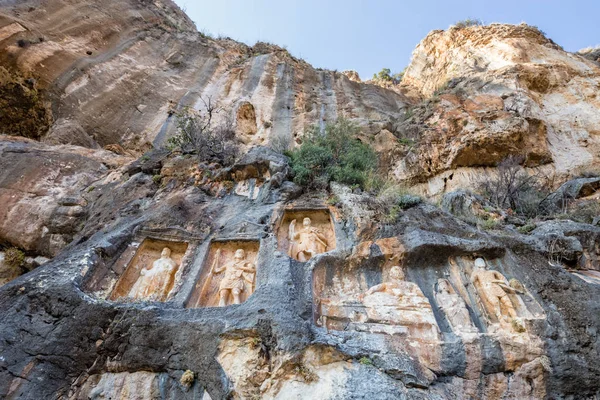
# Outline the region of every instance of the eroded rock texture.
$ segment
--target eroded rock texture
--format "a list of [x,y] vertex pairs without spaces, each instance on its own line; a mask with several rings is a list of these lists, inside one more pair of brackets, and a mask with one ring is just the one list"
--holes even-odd
[[509,155],[522,156],[524,165],[560,175],[572,174],[598,164],[598,106],[597,89],[600,82],[600,71],[598,64],[578,54],[569,53],[543,35],[537,28],[524,25],[493,24],[485,27],[451,28],[446,31],[433,31],[418,45],[402,82],[405,93],[425,99],[423,103],[410,110],[400,130],[407,137],[418,143],[413,156],[398,164],[395,172],[399,177],[422,181],[429,180],[428,192],[434,193],[467,185],[482,172],[480,167],[493,166]]
[[[274,45],[259,43],[251,48],[228,39],[214,40],[198,34],[189,19],[169,1],[37,1],[3,2],[0,11],[0,102],[10,102],[11,118],[0,121],[0,304],[0,397],[10,399],[434,399],[457,398],[512,399],[588,399],[600,396],[600,227],[566,220],[540,221],[525,234],[511,226],[486,231],[464,221],[491,215],[506,222],[517,217],[491,209],[483,199],[468,192],[476,178],[496,173],[494,166],[508,155],[521,155],[524,166],[557,173],[555,192],[545,202],[560,209],[563,200],[598,201],[598,176],[565,181],[571,167],[591,168],[598,162],[597,106],[598,65],[582,56],[566,53],[532,27],[497,25],[433,32],[419,45],[402,84],[385,88],[362,82],[356,74],[317,70]],[[371,195],[333,183],[329,193],[310,193],[291,182],[289,159],[271,148],[300,143],[306,126],[332,121],[344,115],[361,125],[361,140],[369,141],[381,157],[383,173],[418,186],[423,193],[440,195],[456,187],[466,189],[445,195],[439,208],[426,202],[399,212],[394,220],[382,218]],[[243,152],[231,167],[202,163],[190,155],[169,151],[161,146],[176,130],[176,114],[187,106],[201,107],[209,96],[227,110],[219,118],[230,119]]]

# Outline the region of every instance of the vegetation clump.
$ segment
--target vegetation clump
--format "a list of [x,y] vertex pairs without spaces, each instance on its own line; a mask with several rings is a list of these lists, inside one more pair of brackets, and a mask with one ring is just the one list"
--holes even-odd
[[223,109],[213,104],[209,98],[206,102],[203,98],[204,105],[204,111],[200,111],[187,107],[180,112],[176,114],[177,122],[177,134],[167,140],[166,148],[170,150],[180,149],[182,152],[196,154],[200,162],[216,162],[222,165],[231,165],[235,160],[239,152],[232,121],[226,118],[221,124],[215,124],[214,117],[219,113],[223,111]]
[[373,363],[371,359],[365,356],[359,359],[359,363],[363,365],[373,365]]
[[500,162],[497,168],[497,176],[486,180],[481,183],[479,187],[480,192],[493,206],[503,209],[510,209],[518,215],[529,218],[534,218],[544,212],[542,205],[543,200],[547,198],[549,192],[540,176],[536,175],[529,175],[521,165],[523,158],[516,156],[510,156]]
[[368,191],[375,195],[374,201],[370,202],[370,206],[372,207],[383,223],[391,224],[396,223],[403,211],[417,206],[424,201],[422,197],[412,193],[405,187],[396,183],[389,179],[385,179],[381,178],[376,175],[371,175],[366,185]]
[[195,376],[194,372],[190,370],[186,370],[182,375],[181,380],[180,378],[180,383],[186,387],[191,387],[194,382],[195,378]]
[[402,71],[398,73],[392,74],[391,75],[391,70],[388,68],[383,68],[381,71],[373,75],[373,80],[388,82],[395,84],[399,84],[401,81],[403,77],[406,70],[406,68]]
[[[518,228],[519,233],[527,234],[536,228],[535,220],[541,218],[546,219],[550,218],[567,219],[582,223],[595,224],[600,220],[600,203],[596,200],[578,200],[566,191],[550,192],[551,180],[538,174],[528,174],[521,164],[524,158],[516,156],[509,156],[497,165],[497,175],[480,183],[478,190],[480,194],[496,208],[507,210],[509,214],[527,219],[529,222]],[[483,228],[493,228],[491,222],[487,222]],[[560,201],[556,204],[557,193]]]
[[348,120],[340,119],[332,124],[328,124],[322,133],[317,126],[312,128],[307,132],[301,145],[297,149],[286,153],[290,156],[292,169],[295,184],[312,189],[324,189],[333,181],[363,188],[370,173],[374,171],[377,165],[377,155],[371,147],[357,139],[359,128]]
[[6,249],[4,256],[4,263],[9,267],[15,269],[19,268],[24,265],[25,259],[25,254],[20,250],[14,247]]
[[42,92],[37,89],[36,79],[23,77],[10,72],[4,68],[0,66],[0,134],[15,135],[34,139],[38,139],[47,132],[52,122],[52,114],[49,103],[45,101]]
[[480,26],[484,25],[482,21],[482,20],[474,18],[468,18],[463,20],[459,21],[454,24],[457,28],[465,28],[475,26]]

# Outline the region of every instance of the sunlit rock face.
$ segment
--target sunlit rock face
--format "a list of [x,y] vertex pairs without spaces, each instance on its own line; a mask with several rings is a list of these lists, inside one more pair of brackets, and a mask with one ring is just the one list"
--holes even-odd
[[537,29],[526,25],[512,25],[493,24],[464,28],[451,28],[445,31],[432,31],[417,47],[402,82],[404,93],[425,100],[411,111],[401,130],[418,143],[414,158],[408,157],[397,165],[396,173],[399,178],[425,181],[436,175],[452,176],[443,186],[431,185],[427,190],[432,194],[462,186],[468,186],[479,174],[473,167],[492,167],[509,155],[522,155],[524,165],[529,167],[544,166],[546,171],[567,175],[597,166],[600,146],[597,126],[600,105],[596,95],[600,80],[600,65],[580,55],[566,52]]
[[[483,199],[466,191],[484,174],[495,174],[495,164],[510,154],[521,155],[524,167],[565,174],[568,166],[592,166],[597,158],[595,136],[597,66],[594,61],[564,52],[531,27],[499,25],[431,33],[419,46],[403,82],[385,88],[361,82],[356,74],[317,70],[274,45],[259,43],[251,48],[228,39],[216,40],[199,35],[187,17],[169,1],[86,1],[4,1],[0,14],[0,64],[9,74],[0,73],[0,98],[16,112],[0,123],[0,177],[0,399],[442,399],[561,399],[594,398],[600,394],[600,319],[600,227],[566,220],[541,221],[526,235],[511,227],[486,231],[464,221],[494,214]],[[361,125],[360,140],[370,143],[383,160],[381,173],[418,186],[412,188],[434,196],[458,187],[464,190],[445,196],[438,207],[424,201],[384,221],[373,193],[332,183],[329,192],[305,190],[292,182],[290,160],[279,145],[297,145],[307,125],[321,125],[344,115]],[[225,167],[160,147],[176,130],[178,112],[187,106],[202,107],[209,98],[224,107],[218,118],[233,125],[242,152],[232,165]],[[598,177],[554,182],[561,188],[545,202],[560,208],[564,193],[579,202],[598,200]],[[36,117],[26,121],[14,116],[34,112]],[[434,95],[450,79],[447,88]]]
[[[294,145],[309,125],[334,121],[339,115],[356,118],[366,124],[372,120],[382,124],[401,115],[406,101],[402,95],[375,86],[354,82],[341,73],[316,69],[277,46],[259,43],[253,48],[228,39],[217,40],[203,37],[197,33],[192,22],[170,1],[143,3],[131,0],[121,2],[109,1],[99,10],[93,1],[79,1],[76,7],[60,0],[42,3],[32,0],[8,6],[0,21],[0,36],[2,52],[0,63],[23,75],[35,75],[44,97],[52,106],[54,120],[68,120],[86,134],[102,147],[116,143],[133,152],[146,151],[152,144],[159,145],[175,132],[177,123],[175,114],[186,106],[202,108],[208,100],[224,109],[217,118],[233,122],[241,141],[249,145],[266,145],[273,141]],[[54,130],[51,136],[56,140],[69,140]],[[27,46],[19,47],[18,40],[27,40]]]

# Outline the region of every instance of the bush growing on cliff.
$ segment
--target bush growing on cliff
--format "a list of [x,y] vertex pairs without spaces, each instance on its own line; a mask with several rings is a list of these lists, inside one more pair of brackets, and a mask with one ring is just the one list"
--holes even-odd
[[25,254],[20,250],[14,247],[6,249],[4,256],[4,261],[6,265],[14,269],[19,268],[24,264],[25,258]]
[[398,73],[393,74],[392,76],[391,71],[389,68],[384,68],[378,73],[373,75],[373,79],[376,80],[382,81],[391,82],[395,84],[399,84],[402,79],[406,70],[406,68],[402,71]]
[[326,125],[324,132],[320,132],[318,127],[311,128],[306,134],[302,145],[290,153],[291,165],[294,176],[294,182],[302,186],[315,189],[325,189],[331,181],[363,187],[368,177],[369,173],[377,167],[377,155],[371,147],[357,139],[358,127],[345,119],[339,119],[336,123]]
[[464,28],[474,26],[480,26],[484,25],[482,21],[479,19],[472,18],[468,18],[457,22],[453,25],[459,28]]
[[207,102],[203,99],[206,111],[202,112],[186,107],[176,115],[177,121],[177,134],[167,141],[166,147],[171,150],[180,148],[183,152],[197,154],[200,161],[207,162],[217,162],[223,165],[229,165],[234,162],[238,154],[238,148],[232,122],[226,119],[225,122],[215,125],[213,120],[214,116],[222,110],[211,103],[209,98]]
[[542,180],[538,175],[528,175],[521,165],[522,157],[510,156],[498,164],[496,177],[485,180],[480,184],[479,191],[490,201],[493,206],[504,209],[510,209],[520,215],[530,218],[534,217],[543,212],[541,205],[542,201],[548,196],[549,192],[544,186]]

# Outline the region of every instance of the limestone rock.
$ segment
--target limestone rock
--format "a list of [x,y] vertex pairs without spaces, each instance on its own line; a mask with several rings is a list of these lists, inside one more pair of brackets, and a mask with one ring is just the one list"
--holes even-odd
[[[402,82],[405,94],[424,101],[408,112],[406,120],[399,125],[398,135],[416,143],[413,155],[396,164],[396,174],[399,178],[426,181],[446,170],[468,169],[471,178],[483,166],[493,166],[510,154],[523,156],[525,166],[546,165],[546,170],[565,176],[596,166],[599,145],[597,137],[598,107],[593,95],[600,81],[600,67],[595,63],[565,51],[542,34],[537,28],[525,25],[493,24],[463,28],[452,27],[446,31],[432,31],[417,47]],[[455,174],[454,185],[470,186],[463,174]],[[570,94],[575,90],[583,96],[576,99]]]
[[[263,42],[250,47],[229,39],[210,39],[196,32],[193,22],[170,0],[156,2],[108,1],[99,11],[94,1],[86,0],[73,7],[57,0],[41,5],[30,2],[7,5],[7,9],[13,10],[4,25],[19,24],[44,35],[44,41],[23,48],[14,44],[25,32],[15,29],[7,30],[1,49],[0,66],[8,65],[22,75],[34,70],[39,79],[39,89],[53,88],[48,94],[57,120],[67,119],[77,124],[101,146],[120,144],[125,150],[145,152],[150,144],[160,146],[177,131],[177,113],[187,107],[204,108],[203,102],[211,98],[224,110],[214,117],[216,122],[233,121],[246,146],[265,145],[280,137],[288,144],[293,144],[308,125],[336,119],[343,115],[361,120],[398,118],[407,100],[399,93],[353,81],[343,74],[316,69],[302,60],[294,58],[283,48]],[[80,26],[77,30],[62,28],[67,26]]]
[[[539,218],[528,236],[509,227],[486,231],[464,221],[498,213],[470,192],[479,178],[495,174],[495,165],[507,155],[522,155],[524,167],[553,175],[557,184],[598,163],[598,64],[584,57],[564,51],[532,26],[495,25],[433,31],[417,48],[402,83],[384,87],[358,81],[358,76],[316,69],[268,42],[250,47],[229,39],[213,39],[196,32],[192,22],[170,0],[140,1],[73,1],[4,1],[0,23],[0,101],[23,105],[0,130],[21,136],[0,136],[0,247],[22,249],[19,271],[1,260],[0,287],[0,398],[289,399],[593,398],[599,394],[600,268],[600,228],[589,223]],[[444,195],[441,209],[429,201],[413,201],[384,222],[374,193],[332,183],[330,192],[314,192],[289,182],[289,160],[278,151],[300,144],[307,125],[328,123],[344,115],[361,127],[360,140],[372,144],[380,154],[385,172],[425,195]],[[178,114],[187,107],[202,108],[210,96],[224,107],[214,121],[234,128],[243,148],[239,159],[227,167],[163,148],[166,139],[177,133]],[[588,178],[569,182],[558,189],[579,201],[597,201],[597,181]],[[160,263],[172,276],[148,276],[145,295],[127,301],[127,295],[167,248],[173,252]],[[35,95],[50,103],[57,121],[49,135],[36,142],[50,124],[43,104],[30,104]],[[15,128],[32,109],[40,118]],[[304,231],[289,226],[310,217]],[[231,264],[237,254],[246,271]]]
[[43,142],[54,144],[70,144],[95,149],[99,148],[99,146],[83,129],[78,123],[64,119],[60,119],[53,124],[47,135],[43,138]]

